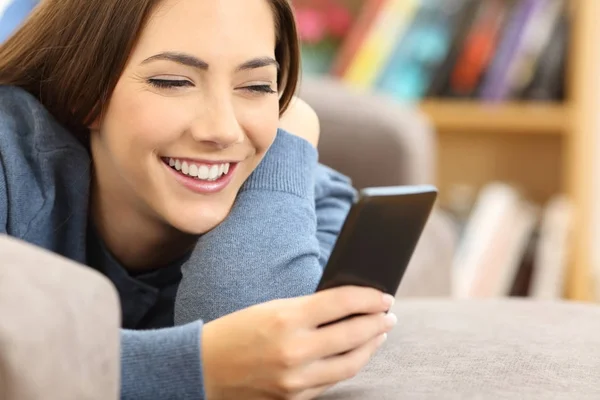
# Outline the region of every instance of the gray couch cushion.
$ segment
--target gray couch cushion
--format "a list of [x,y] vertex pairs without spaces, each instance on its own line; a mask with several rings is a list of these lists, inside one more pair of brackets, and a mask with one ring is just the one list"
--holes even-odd
[[530,302],[525,300],[443,301],[401,301],[394,308],[399,318],[399,325],[390,335],[388,341],[363,372],[356,377],[330,390],[322,399],[366,400],[429,399],[600,399],[600,306],[564,303]]
[[119,397],[120,353],[119,338],[120,310],[117,292],[105,277],[92,270],[53,254],[0,234],[0,400],[36,400],[41,399],[82,400],[113,400]]

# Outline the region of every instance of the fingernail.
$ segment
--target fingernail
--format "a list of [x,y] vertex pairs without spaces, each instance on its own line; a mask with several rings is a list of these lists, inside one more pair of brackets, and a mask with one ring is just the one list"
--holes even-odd
[[384,342],[385,343],[388,337],[387,332],[379,337],[377,346],[381,346]]
[[385,306],[390,307],[394,305],[395,300],[394,296],[391,295],[386,293],[386,294],[383,295],[383,301]]
[[389,313],[385,315],[385,322],[387,327],[390,328],[396,325],[398,321],[398,320],[396,315],[392,313]]

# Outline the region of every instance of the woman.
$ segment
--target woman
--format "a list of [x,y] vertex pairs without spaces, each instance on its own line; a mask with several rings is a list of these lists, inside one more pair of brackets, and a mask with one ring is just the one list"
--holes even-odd
[[[121,297],[123,316],[122,349],[122,398],[191,398],[224,399],[280,398],[309,399],[360,370],[383,340],[396,318],[385,313],[394,299],[372,289],[348,287],[312,294],[352,199],[353,191],[344,177],[317,164],[318,122],[305,104],[293,100],[299,68],[298,44],[291,9],[286,0],[105,0],[101,1],[44,0],[0,51],[0,231],[53,251],[102,271],[115,285]],[[364,316],[322,326],[356,313]]]

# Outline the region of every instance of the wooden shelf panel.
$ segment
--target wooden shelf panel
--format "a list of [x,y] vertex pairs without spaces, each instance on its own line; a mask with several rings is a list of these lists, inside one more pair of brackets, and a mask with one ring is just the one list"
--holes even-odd
[[565,104],[557,103],[523,103],[516,102],[499,104],[485,103],[473,101],[437,100],[425,100],[420,105],[421,110],[428,115],[438,132],[521,134],[546,134],[555,135],[568,133],[569,127],[569,109]]

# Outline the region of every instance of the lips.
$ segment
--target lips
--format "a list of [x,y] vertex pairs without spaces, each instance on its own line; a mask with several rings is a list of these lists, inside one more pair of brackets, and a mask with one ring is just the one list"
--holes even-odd
[[228,162],[211,164],[207,163],[171,158],[163,158],[162,163],[176,182],[192,192],[198,194],[212,194],[217,193],[225,189],[232,180],[238,163],[232,163]]

